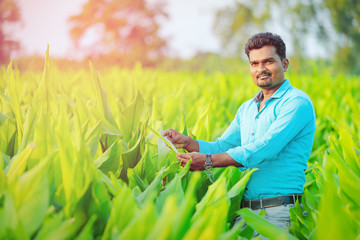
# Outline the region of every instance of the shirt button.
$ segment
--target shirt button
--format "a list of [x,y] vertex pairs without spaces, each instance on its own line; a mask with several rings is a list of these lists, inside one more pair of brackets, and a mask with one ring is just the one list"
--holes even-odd
[[258,117],[260,116],[256,116],[256,119],[260,118]]
[[250,134],[253,136],[254,136],[254,133]]

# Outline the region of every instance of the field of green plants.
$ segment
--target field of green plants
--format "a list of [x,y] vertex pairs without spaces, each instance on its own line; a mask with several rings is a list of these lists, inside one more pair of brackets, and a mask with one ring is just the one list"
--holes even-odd
[[[247,66],[239,66],[239,73],[166,72],[152,69],[143,69],[139,64],[131,70],[115,68],[97,73],[95,66],[75,71],[61,71],[52,64],[47,51],[43,72],[21,72],[11,65],[0,72],[0,239],[251,239],[254,230],[271,239],[360,239],[360,77],[351,77],[331,74],[328,69],[318,69],[315,64],[312,75],[288,73],[286,76],[294,86],[308,93],[314,104],[317,117],[317,127],[313,149],[306,173],[306,183],[304,187],[303,211],[298,203],[290,210],[292,225],[289,233],[279,229],[265,220],[248,209],[239,208],[245,186],[255,168],[240,173],[236,167],[213,169],[213,178],[205,172],[188,172],[189,164],[182,169],[174,154],[152,130],[158,133],[170,127],[201,140],[212,140],[221,135],[232,120],[238,107],[245,101],[253,97],[259,90],[252,81]],[[240,214],[244,218],[238,225],[233,225],[234,217]]]

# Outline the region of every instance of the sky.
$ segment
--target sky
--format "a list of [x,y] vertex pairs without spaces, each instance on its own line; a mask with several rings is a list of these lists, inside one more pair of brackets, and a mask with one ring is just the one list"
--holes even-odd
[[[80,13],[83,5],[88,0],[17,0],[19,4],[22,17],[22,26],[14,29],[12,33],[13,37],[21,42],[22,46],[22,54],[26,55],[37,54],[44,55],[48,43],[50,47],[50,56],[55,57],[77,58],[81,57],[81,53],[74,48],[71,41],[69,33],[70,27],[68,23],[68,18],[73,15]],[[167,5],[165,9],[169,15],[169,19],[161,24],[161,35],[169,39],[170,52],[170,56],[188,58],[194,55],[199,51],[204,51],[219,52],[221,49],[220,42],[213,33],[212,28],[216,10],[231,4],[234,0],[167,0]],[[87,40],[91,43],[91,38]]]
[[[44,55],[48,43],[50,45],[50,57],[62,57],[70,59],[80,59],[84,57],[84,52],[79,49],[75,49],[73,45],[69,34],[70,26],[68,20],[70,16],[75,15],[81,12],[82,6],[89,0],[18,0],[22,18],[22,22],[21,26],[11,28],[10,32],[15,40],[20,40],[22,47],[21,52],[14,53],[11,57],[16,58],[22,55],[34,55],[32,54]],[[200,51],[205,52],[216,52],[221,53],[221,45],[219,40],[215,35],[212,29],[214,23],[216,11],[227,6],[231,6],[236,0],[164,0],[167,4],[165,10],[169,15],[168,19],[161,23],[160,35],[168,39],[168,43],[169,49],[168,56],[173,57],[190,58]],[[317,46],[319,46],[315,40],[311,39],[305,39],[307,47],[306,52],[310,57],[325,56],[327,52]],[[287,43],[287,51],[288,55],[292,54],[290,34],[282,31],[282,27],[274,25],[272,29],[267,29],[267,31],[275,32],[282,36],[283,40]],[[86,43],[90,43],[94,40],[94,36],[90,34],[81,42]],[[158,1],[156,0],[147,0],[150,1]]]

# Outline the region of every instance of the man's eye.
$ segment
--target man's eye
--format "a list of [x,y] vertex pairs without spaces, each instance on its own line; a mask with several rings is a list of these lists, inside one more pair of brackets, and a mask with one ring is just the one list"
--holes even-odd
[[258,63],[251,63],[251,67],[252,65],[253,67],[258,65],[256,64]]

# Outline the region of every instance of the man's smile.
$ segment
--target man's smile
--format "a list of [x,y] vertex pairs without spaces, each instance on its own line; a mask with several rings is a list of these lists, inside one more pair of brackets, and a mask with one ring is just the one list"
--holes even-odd
[[257,79],[262,80],[262,79],[266,79],[270,77],[271,77],[271,73],[263,73],[258,75],[257,74]]

